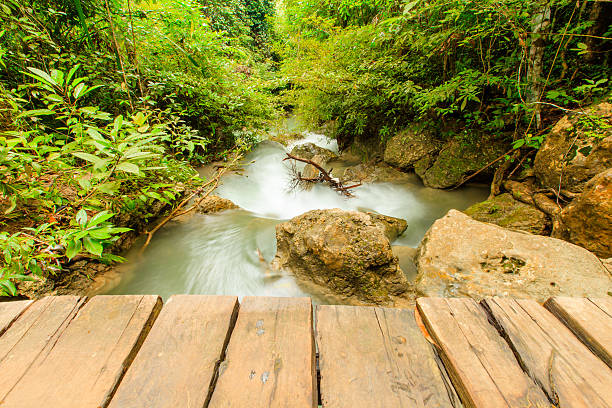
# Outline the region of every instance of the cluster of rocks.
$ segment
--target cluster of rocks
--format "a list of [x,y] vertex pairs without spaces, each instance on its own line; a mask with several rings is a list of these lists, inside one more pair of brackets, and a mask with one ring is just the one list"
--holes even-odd
[[[584,247],[601,258],[612,258],[612,127],[601,127],[597,133],[591,129],[589,120],[583,115],[575,114],[561,118],[547,135],[543,144],[536,154],[532,171],[525,172],[519,179],[506,181],[503,186],[507,192],[468,209],[466,213],[478,220],[494,223],[507,228],[556,237]],[[612,122],[612,104],[602,103],[591,108],[587,113],[606,123]]]
[[[476,172],[497,159],[509,149],[509,143],[503,139],[483,135],[479,137],[464,141],[457,139],[446,141],[441,141],[428,134],[407,130],[397,134],[388,141],[384,153],[384,162],[404,171],[414,171],[422,180],[425,186],[435,188],[448,188],[458,185],[468,176]],[[492,166],[481,173],[483,177],[491,176],[496,168]]]
[[[431,296],[467,296],[478,298],[489,296],[531,297],[543,301],[552,296],[606,297],[612,293],[612,128],[600,127],[597,134],[584,121],[584,115],[571,115],[562,118],[550,132],[535,158],[533,167],[503,183],[502,193],[471,207],[463,213],[452,210],[431,227],[414,255],[414,262],[400,262],[394,252],[413,259],[412,251],[393,249],[390,242],[406,227],[401,221],[385,216],[338,210],[317,210],[299,216],[276,227],[278,251],[273,266],[292,271],[298,277],[315,283],[345,297],[376,304],[393,304],[398,297]],[[404,181],[408,171],[414,171],[427,187],[450,188],[504,154],[510,148],[504,141],[484,137],[470,144],[458,140],[442,141],[413,131],[404,131],[389,140],[384,151],[384,162],[372,160],[343,169],[337,176],[346,181]],[[317,163],[326,164],[338,158],[305,145],[298,154],[316,159]],[[612,104],[602,103],[593,107],[588,113],[608,123],[612,120]],[[492,176],[496,167],[492,166],[483,176]]]
[[[405,251],[394,251],[390,243],[406,229],[406,221],[378,214],[332,209],[328,210],[313,210],[278,225],[276,229],[277,253],[271,267],[289,271],[301,280],[308,281],[345,298],[366,303],[393,305],[400,299],[418,296],[468,296],[479,299],[488,296],[530,297],[543,301],[552,296],[605,297],[612,289],[612,276],[605,263],[586,249],[559,239],[510,230],[491,224],[477,221],[458,211],[452,210],[444,217],[436,221],[427,233],[413,258],[416,265],[416,280],[410,270],[402,270],[397,254]],[[412,250],[406,255],[412,257]]]

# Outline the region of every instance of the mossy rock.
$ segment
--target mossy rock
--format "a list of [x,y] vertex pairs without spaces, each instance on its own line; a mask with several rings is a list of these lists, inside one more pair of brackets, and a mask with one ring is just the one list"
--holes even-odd
[[508,229],[527,232],[540,235],[548,235],[551,228],[551,222],[547,215],[530,205],[518,201],[513,198],[511,194],[505,193],[494,198],[474,205],[467,209],[465,213],[477,221],[485,222],[495,224]]
[[[421,160],[415,164],[415,171],[421,178],[426,186],[434,188],[450,188],[460,183],[468,176],[480,170],[508,150],[509,146],[506,140],[483,137],[471,142],[455,139],[447,142],[434,160],[425,161]],[[481,177],[492,176],[496,166],[491,166],[481,173]]]

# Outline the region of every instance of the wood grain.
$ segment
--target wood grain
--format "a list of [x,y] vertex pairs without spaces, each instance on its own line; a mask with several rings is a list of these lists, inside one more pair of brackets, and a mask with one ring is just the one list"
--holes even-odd
[[7,329],[21,314],[33,301],[29,300],[25,300],[23,301],[1,302],[0,305],[0,335],[2,335]]
[[523,367],[546,392],[553,403],[561,407],[612,407],[612,370],[592,353],[564,324],[534,300],[523,299],[491,298],[483,301],[483,305],[489,310],[496,323],[506,336],[519,358]]
[[593,300],[586,298],[555,297],[548,300],[544,306],[556,316],[595,354],[610,367],[612,368],[612,316],[599,307],[596,302],[606,304],[608,299]]
[[0,406],[4,408],[45,406],[57,408],[89,408],[106,407],[120,380],[133,358],[161,307],[161,299],[156,296],[95,296],[78,313],[52,345],[34,361],[21,380],[8,394]]
[[4,399],[8,394],[28,371],[35,360],[39,357],[43,357],[54,344],[86,300],[78,296],[60,296],[58,297],[47,297],[37,301],[29,307],[0,339],[0,401]]
[[237,298],[228,296],[210,296],[178,295],[170,298],[166,303],[138,354],[126,374],[110,404],[110,408],[129,408],[204,407],[209,393],[209,388],[218,364],[223,356],[225,346],[232,328],[238,308]]
[[236,324],[229,342],[225,361],[220,364],[219,377],[210,402],[209,407],[214,408],[227,407],[244,408],[288,408],[315,407],[317,394],[311,298],[277,298],[245,297],[241,304]]
[[426,407],[454,407],[458,399],[450,382],[440,370],[432,345],[427,342],[416,324],[413,312],[408,310],[367,307],[335,306],[318,306],[316,316],[316,336],[319,353],[319,365],[321,377],[320,391],[323,408]]
[[542,391],[522,370],[510,348],[494,327],[488,323],[486,313],[474,300],[465,298],[421,298],[416,301],[418,309],[429,332],[439,346],[442,358],[458,393],[466,407],[550,407],[550,403]]

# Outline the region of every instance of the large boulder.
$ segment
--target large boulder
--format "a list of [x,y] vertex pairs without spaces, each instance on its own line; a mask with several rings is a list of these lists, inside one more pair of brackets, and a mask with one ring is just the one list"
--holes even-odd
[[[535,174],[542,185],[557,190],[560,183],[562,189],[577,193],[582,192],[586,182],[596,175],[612,167],[612,127],[597,126],[593,130],[592,119],[588,119],[585,115],[576,114],[571,116],[565,116],[561,118],[546,137],[535,158],[534,165]],[[596,120],[609,125],[612,118],[612,103],[602,103],[589,109],[587,113],[599,119]]]
[[421,133],[417,133],[409,130],[405,130],[392,137],[387,143],[384,152],[384,161],[392,166],[407,170],[412,169],[416,163],[424,157],[433,155],[440,149],[440,143],[430,136]]
[[584,191],[567,206],[561,213],[562,223],[566,239],[591,251],[602,258],[612,258],[612,169],[608,169],[591,179],[584,187]]
[[465,213],[477,221],[492,223],[508,229],[528,232],[533,234],[548,235],[551,229],[551,222],[548,216],[533,206],[519,201],[515,200],[510,193],[504,193],[484,202],[478,203],[468,208]]
[[411,181],[414,176],[411,175],[398,170],[383,162],[376,163],[370,162],[362,163],[346,168],[341,175],[341,181],[346,184],[361,182],[369,183],[376,182],[380,182],[403,183]]
[[326,163],[330,161],[338,158],[338,156],[332,151],[319,146],[313,143],[306,143],[295,146],[291,151],[291,154],[298,157],[309,160],[317,156],[322,163]]
[[488,296],[508,296],[522,298],[528,297],[543,301],[551,296],[606,297],[612,288],[611,275],[595,255],[583,248],[558,239],[508,230],[495,225],[479,222],[458,211],[452,210],[444,217],[436,221],[427,233],[419,248],[416,260],[418,271],[416,286],[418,293],[427,296],[467,296],[479,299]]
[[[447,142],[440,151],[437,157],[425,156],[415,163],[415,170],[426,186],[434,188],[447,188],[452,187],[463,181],[465,177],[480,170],[508,150],[509,145],[503,140],[484,137],[480,137],[474,142],[466,142],[456,139]],[[482,177],[492,176],[495,167],[491,166],[481,173]]]
[[273,268],[289,270],[299,278],[311,281],[346,298],[355,297],[360,301],[379,304],[388,304],[393,303],[392,297],[403,294],[409,287],[408,281],[399,268],[398,259],[393,254],[389,240],[406,230],[406,222],[395,218],[374,214],[336,209],[313,210],[276,226],[277,252],[272,264]]

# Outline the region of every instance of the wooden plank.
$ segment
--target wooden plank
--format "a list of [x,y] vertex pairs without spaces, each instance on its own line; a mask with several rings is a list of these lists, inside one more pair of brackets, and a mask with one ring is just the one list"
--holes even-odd
[[454,407],[458,399],[452,386],[441,372],[431,345],[426,341],[416,323],[413,311],[372,307],[330,306],[317,306],[316,336],[319,353],[319,366],[321,378],[320,391],[322,404],[324,408],[395,407]]
[[7,329],[21,314],[33,301],[29,300],[24,301],[0,302],[0,335],[2,335]]
[[66,327],[75,316],[86,299],[78,296],[60,296],[43,298],[30,306],[0,339],[0,400],[1,402],[27,372],[34,361],[40,356],[45,354],[48,348],[52,346]]
[[204,407],[209,393],[209,388],[217,367],[222,358],[238,309],[237,297],[223,296],[207,296],[179,295],[171,297],[165,305],[138,354],[126,374],[110,404],[110,408],[127,408]]
[[612,317],[612,298],[608,297],[610,298],[591,298],[590,301],[592,302],[608,315]]
[[550,403],[542,391],[522,370],[510,348],[494,327],[488,323],[486,313],[474,300],[463,298],[421,298],[416,301],[418,309],[429,332],[439,346],[442,358],[458,393],[466,407],[550,407]]
[[[576,336],[582,340],[585,345],[612,369],[612,315],[609,315],[592,300],[585,298],[553,297],[543,305],[562,321]],[[599,303],[606,303],[606,299],[600,299]]]
[[587,407],[591,408],[612,406],[612,370],[598,358],[554,316],[532,299],[516,299],[492,298],[486,299],[483,303],[507,338],[518,356],[522,365],[529,374],[545,390],[549,397],[558,407]]
[[219,367],[219,377],[210,402],[209,407],[214,408],[225,407],[248,408],[315,407],[317,398],[315,357],[312,318],[312,307],[310,298],[287,298],[245,297],[240,307],[237,321],[228,346],[226,359]]
[[123,374],[133,358],[161,307],[161,299],[156,296],[95,296],[78,313],[51,347],[33,363],[21,380],[8,394],[0,406],[3,408],[47,406],[57,408],[89,408],[106,407]]

